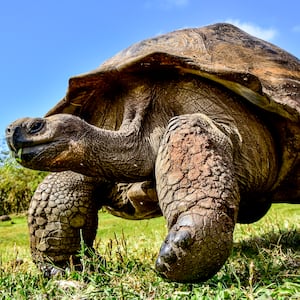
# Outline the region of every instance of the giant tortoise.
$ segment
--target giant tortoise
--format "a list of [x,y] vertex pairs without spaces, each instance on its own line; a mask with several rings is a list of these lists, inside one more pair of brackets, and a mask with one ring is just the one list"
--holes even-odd
[[71,78],[66,96],[42,118],[24,118],[11,123],[6,132],[8,145],[20,163],[27,168],[52,171],[38,187],[31,201],[28,219],[33,260],[46,271],[54,274],[56,266],[64,266],[79,250],[81,236],[88,247],[92,247],[97,228],[97,211],[103,206],[115,216],[132,219],[143,219],[163,215],[167,221],[168,232],[156,260],[156,270],[164,277],[172,281],[187,282],[203,281],[214,275],[223,265],[232,251],[234,224],[255,222],[263,216],[274,202],[300,203],[300,116],[300,63],[298,59],[278,47],[248,34],[230,24],[216,24],[207,27],[179,30],[139,42],[116,55],[91,72]]

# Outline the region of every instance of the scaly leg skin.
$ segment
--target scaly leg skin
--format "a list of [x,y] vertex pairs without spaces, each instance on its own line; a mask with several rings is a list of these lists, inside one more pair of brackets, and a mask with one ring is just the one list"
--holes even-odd
[[206,116],[201,114],[177,116],[171,120],[162,141],[157,158],[156,167],[157,193],[163,214],[168,222],[169,233],[161,247],[155,267],[162,276],[173,281],[184,282],[204,281],[214,275],[223,265],[231,252],[233,240],[233,232],[237,217],[239,198],[238,185],[234,175],[233,158],[233,146],[229,137],[230,133],[229,128],[216,124]]
[[59,267],[66,267],[66,263],[70,261],[71,255],[76,262],[76,256],[80,250],[81,234],[84,242],[87,246],[92,248],[96,233],[98,222],[98,218],[99,200],[96,199],[96,194],[99,194],[98,190],[102,184],[95,184],[95,180],[91,178],[72,172],[62,172],[60,173],[53,173],[47,176],[37,189],[31,201],[28,216],[28,222],[30,233],[30,240],[32,257],[34,261],[42,270],[45,276],[51,276],[60,271],[59,268],[55,268],[53,264]]
[[72,256],[72,260],[77,263],[76,257],[80,248],[81,239],[80,232],[81,230],[83,240],[86,246],[92,248],[96,234],[98,222],[98,211],[103,204],[113,214],[124,218],[133,219],[142,219],[149,218],[161,215],[155,190],[152,182],[142,182],[127,184],[120,183],[116,184],[103,180],[99,180],[76,173],[72,172],[62,172],[60,173],[53,173],[47,176],[37,189],[31,201],[28,216],[28,223],[30,231],[30,240],[32,256],[34,261],[42,270],[46,277],[50,277],[63,271]]

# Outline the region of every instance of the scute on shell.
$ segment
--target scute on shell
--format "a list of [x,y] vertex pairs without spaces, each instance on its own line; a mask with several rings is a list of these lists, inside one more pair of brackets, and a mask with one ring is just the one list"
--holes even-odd
[[70,78],[68,92],[65,98],[46,114],[48,115],[59,113],[78,113],[78,107],[89,105],[94,91],[103,88],[114,78],[118,78],[123,72],[128,74],[145,70],[168,68],[191,74],[209,79],[225,86],[262,109],[276,113],[295,122],[300,122],[300,60],[283,50],[267,42],[252,36],[232,25],[221,23],[200,28],[186,29],[176,31],[139,42],[120,52],[91,72]]

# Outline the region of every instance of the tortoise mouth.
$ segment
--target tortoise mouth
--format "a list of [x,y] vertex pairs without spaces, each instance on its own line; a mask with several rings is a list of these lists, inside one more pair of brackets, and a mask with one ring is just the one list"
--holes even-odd
[[7,134],[6,137],[6,141],[9,148],[13,157],[19,161],[27,160],[25,161],[30,160],[35,156],[39,155],[46,148],[44,147],[48,147],[51,142],[43,140],[38,141],[26,140],[22,135],[13,133],[14,134]]
[[35,159],[36,159],[44,152],[45,148],[46,147],[50,144],[49,143],[45,144],[45,143],[41,144],[20,147],[17,149],[10,149],[13,151],[11,151],[14,158],[20,163],[27,163],[32,161]]
[[45,127],[45,121],[40,118],[32,119],[26,118],[15,122],[8,126],[6,130],[6,141],[10,149],[14,154],[15,157],[19,157],[21,152],[25,149],[35,148],[47,143],[49,138],[38,138],[38,136]]

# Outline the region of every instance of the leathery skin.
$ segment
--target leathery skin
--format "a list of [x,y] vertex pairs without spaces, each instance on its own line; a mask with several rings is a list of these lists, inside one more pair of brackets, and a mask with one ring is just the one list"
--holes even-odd
[[51,173],[46,177],[42,184],[40,184],[33,197],[30,206],[28,216],[28,222],[30,233],[30,239],[31,251],[33,259],[36,263],[43,267],[48,263],[55,263],[56,266],[63,265],[70,260],[70,256],[73,256],[74,262],[76,259],[75,255],[80,248],[81,237],[88,247],[92,247],[96,234],[98,219],[97,215],[98,211],[97,202],[94,196],[96,185],[89,181],[85,176],[72,172]]
[[230,140],[209,118],[201,114],[177,116],[171,121],[161,144],[157,159],[156,171],[158,197],[162,211],[168,222],[169,233],[161,247],[155,268],[166,278],[177,281],[195,281],[204,280],[210,277],[224,264],[230,253],[232,246],[233,232],[236,220],[239,200],[238,186],[233,174],[234,170],[233,166],[232,147]]

